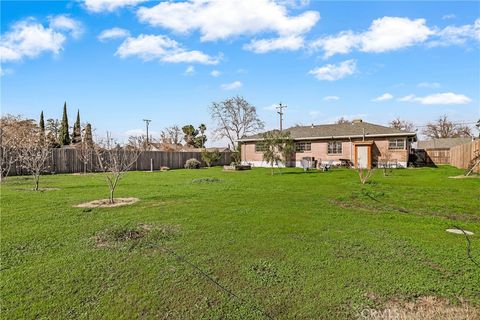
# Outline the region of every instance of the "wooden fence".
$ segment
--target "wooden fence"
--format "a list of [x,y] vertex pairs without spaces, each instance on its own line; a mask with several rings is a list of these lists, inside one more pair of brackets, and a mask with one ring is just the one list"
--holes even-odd
[[[174,169],[183,168],[185,163],[189,159],[194,158],[202,162],[201,157],[201,152],[178,152],[156,151],[143,151],[131,169],[133,171],[139,171],[160,170],[161,167],[167,167]],[[48,161],[48,167],[47,172],[52,173],[68,173],[95,172],[100,171],[94,154],[92,154],[89,161],[85,163],[80,158],[77,150],[64,148],[52,149],[50,158]],[[214,165],[223,165],[230,164],[232,159],[232,152],[220,152],[221,157],[219,161],[212,164]],[[18,165],[13,165],[10,172],[9,176],[28,174]]]
[[[466,169],[469,165],[471,160],[475,157],[475,153],[480,151],[480,140],[476,140],[471,142],[464,144],[452,147],[450,150],[450,164],[456,167]],[[477,172],[475,173],[480,173],[480,168],[478,165],[473,172]]]

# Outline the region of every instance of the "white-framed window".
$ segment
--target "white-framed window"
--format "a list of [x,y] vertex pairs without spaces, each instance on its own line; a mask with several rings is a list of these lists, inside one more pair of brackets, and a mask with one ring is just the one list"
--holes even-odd
[[340,141],[329,141],[328,144],[328,151],[327,149],[328,154],[342,154],[342,142]]
[[396,139],[390,139],[389,142],[389,149],[405,149],[405,143],[406,143],[404,138],[400,138]]
[[255,152],[264,152],[266,149],[265,143],[263,142],[256,142],[255,145]]
[[311,142],[296,142],[295,145],[295,152],[301,153],[311,151]]

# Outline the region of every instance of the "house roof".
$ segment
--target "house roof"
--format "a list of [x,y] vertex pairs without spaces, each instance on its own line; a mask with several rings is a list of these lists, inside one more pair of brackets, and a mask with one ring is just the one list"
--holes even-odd
[[[397,129],[365,122],[359,120],[350,123],[318,125],[302,126],[297,126],[291,127],[285,130],[290,132],[290,137],[295,140],[299,140],[322,139],[363,137],[364,134],[367,137],[396,136],[416,136],[416,133],[412,132],[408,132]],[[244,137],[238,141],[250,141],[263,140],[262,133]]]
[[458,138],[445,138],[420,141],[417,142],[417,149],[449,149],[457,145],[468,143],[468,142],[472,141],[472,138],[468,137],[462,137]]

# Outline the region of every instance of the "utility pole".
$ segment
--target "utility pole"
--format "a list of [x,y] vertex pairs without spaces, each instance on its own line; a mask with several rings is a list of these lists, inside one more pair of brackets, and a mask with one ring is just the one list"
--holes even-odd
[[280,104],[275,108],[279,111],[276,112],[279,114],[280,118],[280,131],[282,131],[283,123],[283,109],[288,107],[286,105],[282,105],[282,103],[278,103]]
[[145,121],[146,127],[146,143],[148,147],[149,144],[149,124],[152,120],[147,119],[143,119],[144,123]]

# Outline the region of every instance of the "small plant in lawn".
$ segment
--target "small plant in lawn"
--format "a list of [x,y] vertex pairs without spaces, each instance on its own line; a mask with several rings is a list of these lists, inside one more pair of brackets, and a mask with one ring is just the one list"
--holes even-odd
[[109,201],[112,205],[114,202],[114,192],[121,178],[136,162],[142,149],[144,140],[141,138],[130,137],[129,142],[129,147],[122,147],[111,138],[107,137],[106,141],[100,141],[95,145],[94,149],[100,169],[104,172],[109,189]]
[[201,178],[192,180],[192,183],[211,183],[222,182],[223,180],[213,177],[209,177],[205,178]]
[[191,158],[186,161],[184,166],[186,170],[187,169],[199,169],[201,166],[201,162],[194,158]]
[[357,170],[360,180],[361,183],[363,184],[368,183],[374,172],[374,169],[372,168],[358,168]]

